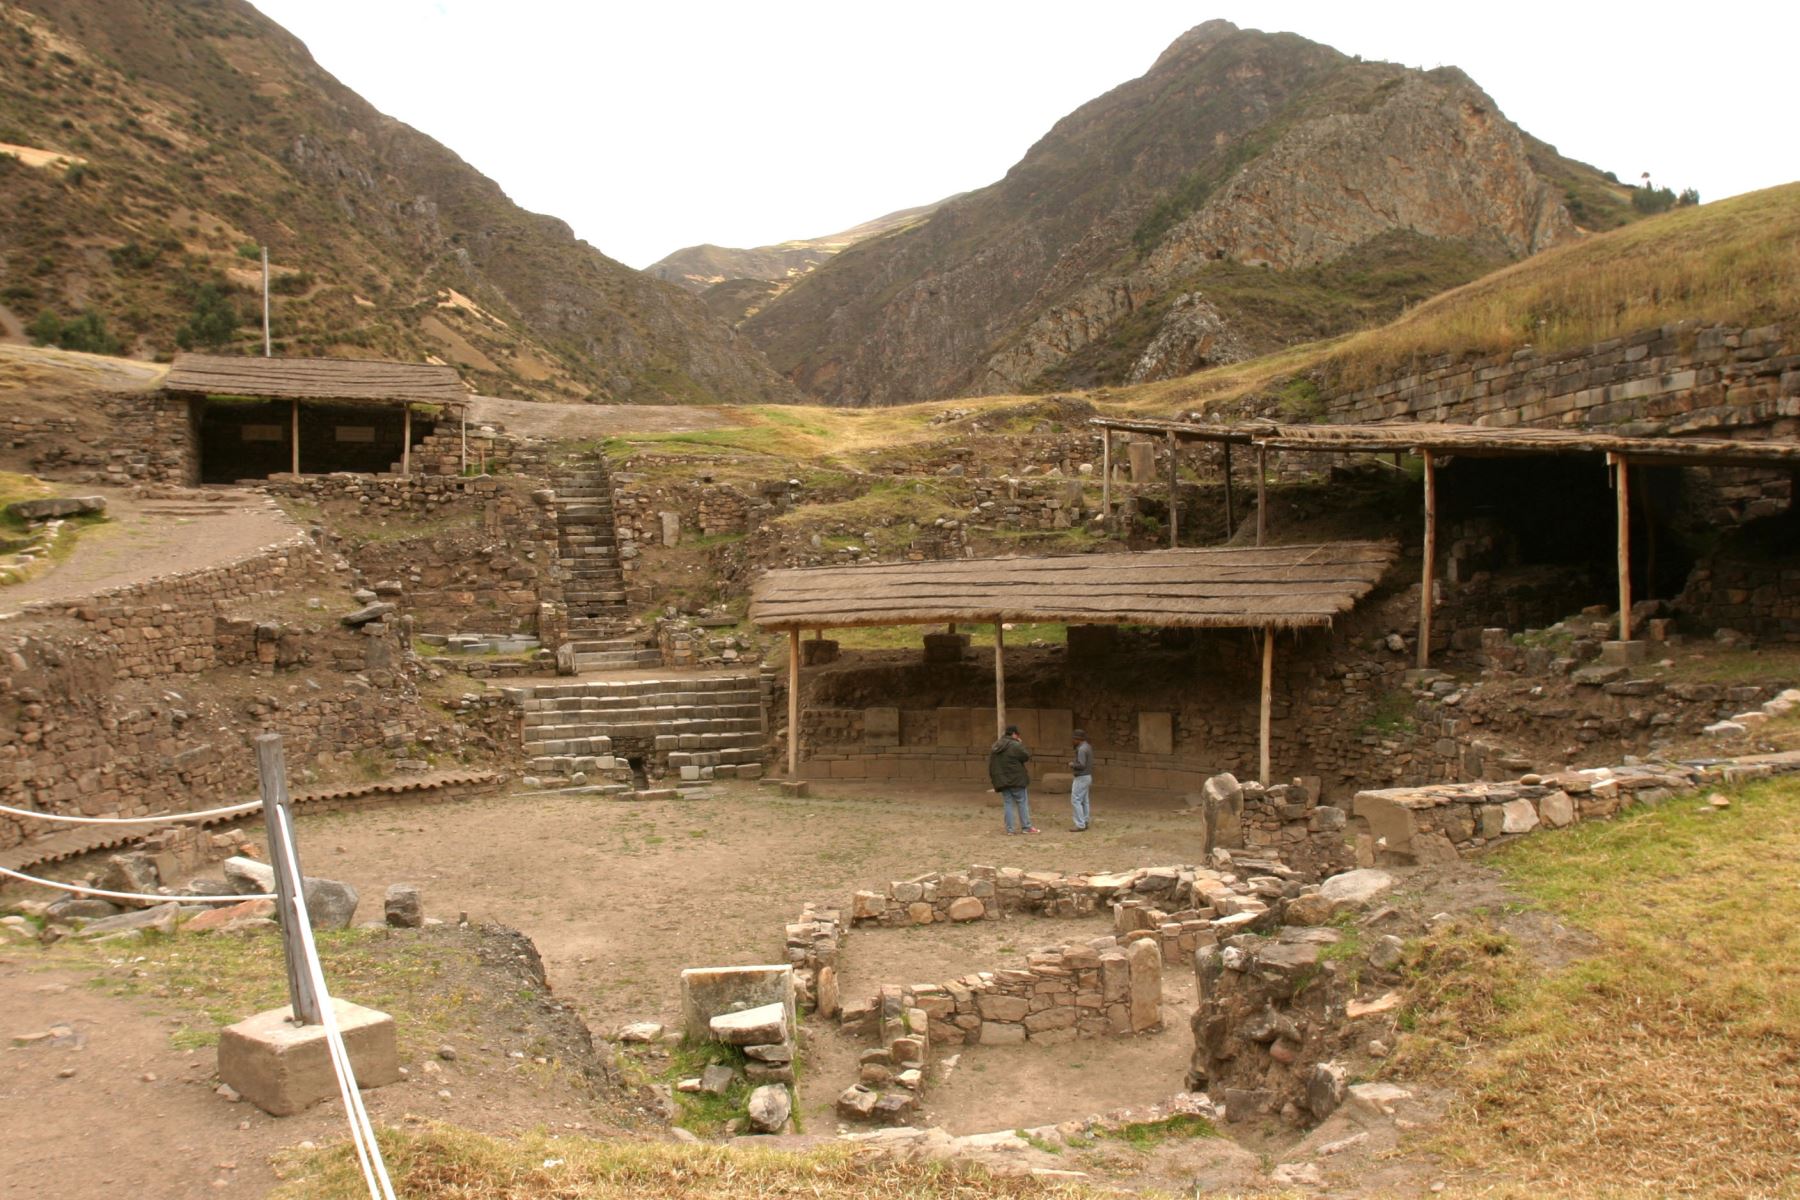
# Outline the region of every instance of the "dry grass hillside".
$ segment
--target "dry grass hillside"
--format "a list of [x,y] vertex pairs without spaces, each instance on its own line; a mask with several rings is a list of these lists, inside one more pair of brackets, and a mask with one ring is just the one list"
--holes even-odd
[[202,5],[160,0],[32,0],[0,4],[0,143],[21,148],[0,157],[0,326],[34,325],[48,312],[50,339],[68,349],[164,357],[179,347],[260,350],[260,245],[271,250],[276,353],[431,358],[452,363],[478,391],[537,398],[653,402],[747,402],[787,399],[792,393],[755,351],[692,296],[607,258],[554,218],[525,212],[448,148],[377,111],[317,66],[301,43],[241,0]]

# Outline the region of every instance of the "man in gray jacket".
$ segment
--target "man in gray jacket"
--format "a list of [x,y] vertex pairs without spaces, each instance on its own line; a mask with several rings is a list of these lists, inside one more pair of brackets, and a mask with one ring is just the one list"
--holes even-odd
[[[1040,831],[1031,824],[1028,791],[1029,778],[1026,766],[1032,756],[1022,743],[1017,725],[1007,725],[1001,739],[996,741],[990,751],[988,762],[991,785],[1003,796],[1005,833],[1036,833]],[[1015,813],[1018,827],[1015,831]]]
[[1072,831],[1087,831],[1090,817],[1090,792],[1092,777],[1093,752],[1084,730],[1077,729],[1073,731],[1074,756],[1070,763],[1072,775],[1071,796],[1073,822]]

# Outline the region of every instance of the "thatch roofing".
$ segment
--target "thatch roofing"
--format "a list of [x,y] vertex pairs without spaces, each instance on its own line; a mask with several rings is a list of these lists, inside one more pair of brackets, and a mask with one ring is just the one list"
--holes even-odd
[[1324,627],[1370,592],[1396,556],[1392,543],[1344,542],[1333,544],[1181,549],[1130,553],[977,559],[778,570],[767,573],[754,588],[749,619],[763,628],[831,628],[1004,620],[1195,627]]
[[177,394],[250,396],[267,398],[368,401],[394,403],[466,404],[470,398],[454,368],[431,364],[320,358],[268,358],[183,354],[177,354],[164,384],[165,390]]
[[1478,456],[1610,453],[1640,462],[1700,465],[1800,465],[1800,442],[1789,440],[1754,441],[1733,439],[1627,436],[1589,430],[1478,426],[1431,422],[1401,422],[1366,424],[1205,423],[1097,418],[1090,423],[1105,428],[1195,440],[1258,445],[1281,449],[1321,452],[1380,452],[1429,450],[1435,453]]

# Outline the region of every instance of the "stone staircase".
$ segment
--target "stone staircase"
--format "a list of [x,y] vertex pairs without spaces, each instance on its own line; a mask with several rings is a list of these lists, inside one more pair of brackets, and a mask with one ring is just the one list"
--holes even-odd
[[756,674],[550,684],[508,690],[522,714],[522,740],[527,770],[542,786],[579,785],[605,792],[625,792],[673,774],[683,786],[697,786],[714,779],[760,779],[767,738],[762,687]]
[[561,464],[552,480],[558,524],[558,564],[564,576],[563,592],[568,614],[568,626],[577,672],[661,667],[661,651],[638,640],[614,636],[629,619],[622,568],[618,556],[610,480],[603,457],[595,454]]
[[564,599],[568,610],[570,631],[573,636],[603,637],[628,618],[622,569],[618,558],[610,482],[603,459],[595,455],[564,464],[552,480],[558,524],[558,564],[564,576]]

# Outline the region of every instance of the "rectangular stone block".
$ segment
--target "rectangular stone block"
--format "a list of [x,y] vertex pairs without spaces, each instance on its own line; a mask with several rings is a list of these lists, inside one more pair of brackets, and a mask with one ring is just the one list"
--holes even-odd
[[711,1039],[711,1019],[725,1013],[777,1003],[785,1007],[789,1029],[794,1027],[795,990],[792,966],[786,964],[685,969],[680,974],[680,992],[684,1026],[688,1037],[700,1040]]
[[[938,745],[942,747],[967,747],[971,745],[967,738],[972,727],[969,709],[945,707],[937,710],[938,728]],[[983,747],[992,743],[992,727],[987,730],[987,737],[980,743]]]
[[1167,712],[1139,712],[1138,717],[1138,751],[1145,754],[1169,755],[1173,753],[1172,714]]
[[866,708],[863,712],[863,741],[865,745],[878,746],[898,746],[900,741],[900,709],[891,707]]
[[[302,1026],[291,1023],[291,1008],[285,1007],[258,1014],[222,1030],[217,1053],[219,1079],[274,1117],[293,1115],[324,1099],[337,1097],[340,1093],[322,1025]],[[334,997],[334,1011],[359,1088],[375,1088],[394,1082],[400,1078],[395,1024],[389,1015]]]

